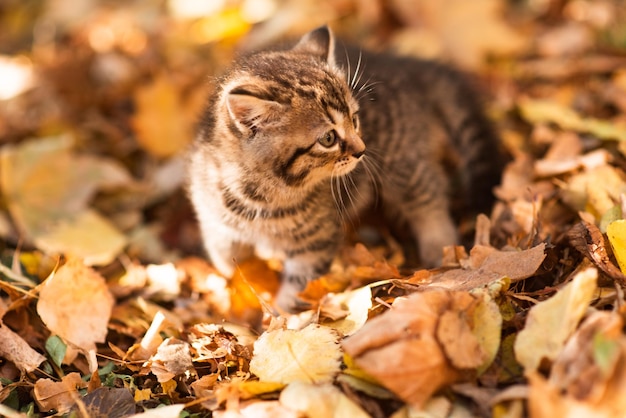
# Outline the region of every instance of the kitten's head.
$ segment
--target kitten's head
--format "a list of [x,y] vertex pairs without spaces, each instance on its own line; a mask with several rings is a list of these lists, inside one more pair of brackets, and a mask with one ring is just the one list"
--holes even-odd
[[288,186],[301,187],[314,184],[334,176],[346,174],[355,168],[365,151],[365,146],[360,136],[357,101],[353,97],[344,72],[335,64],[333,35],[326,26],[306,34],[291,50],[259,53],[244,59],[235,66],[223,85],[218,101],[218,124],[222,143],[228,143],[238,152],[248,169],[257,170],[263,175],[273,175]]

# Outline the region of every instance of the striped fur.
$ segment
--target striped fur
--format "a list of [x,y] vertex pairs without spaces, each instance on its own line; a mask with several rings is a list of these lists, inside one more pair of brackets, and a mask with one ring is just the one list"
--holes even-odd
[[240,59],[220,81],[203,117],[202,126],[190,158],[189,193],[196,210],[206,248],[215,266],[225,275],[232,275],[236,262],[255,251],[284,257],[283,282],[277,301],[283,308],[293,308],[297,294],[309,280],[326,272],[342,240],[343,222],[380,199],[389,213],[406,221],[416,239],[424,266],[434,266],[440,262],[442,246],[457,243],[457,232],[450,215],[450,166],[462,176],[467,206],[484,212],[492,202],[491,189],[499,180],[500,160],[497,140],[481,111],[475,95],[456,72],[435,63],[342,50],[335,55],[333,35],[325,27],[309,33],[294,48],[284,51],[262,52]]

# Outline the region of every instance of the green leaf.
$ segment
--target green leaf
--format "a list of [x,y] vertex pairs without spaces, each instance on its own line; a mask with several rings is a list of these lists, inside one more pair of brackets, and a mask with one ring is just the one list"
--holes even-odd
[[615,366],[616,355],[618,355],[620,349],[619,344],[616,340],[609,339],[603,334],[599,333],[594,336],[593,341],[593,356],[596,363],[604,375],[604,376],[608,376]]
[[51,359],[56,365],[60,367],[67,351],[67,347],[60,337],[53,335],[47,339],[45,344],[45,348],[49,355]]

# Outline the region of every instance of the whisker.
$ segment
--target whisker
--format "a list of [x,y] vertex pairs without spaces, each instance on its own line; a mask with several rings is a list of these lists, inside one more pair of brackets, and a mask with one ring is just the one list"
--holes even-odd
[[374,204],[377,205],[380,197],[379,190],[378,180],[375,175],[376,174],[380,175],[377,171],[376,173],[373,172],[374,168],[370,168],[370,164],[373,164],[373,160],[368,158],[364,158],[363,162],[363,166],[369,178],[373,188],[374,194]]
[[[362,59],[362,53],[363,52],[359,51],[359,56],[355,70],[355,71],[349,85],[353,91],[356,87],[358,82],[357,77],[359,73],[361,67]],[[359,75],[359,79],[360,81],[360,77]]]
[[371,81],[371,76],[356,92],[355,97],[358,101],[359,100],[366,97],[373,92],[373,87],[374,87],[382,82],[378,81]]
[[[356,212],[356,205],[354,201],[346,178],[348,176],[341,176],[341,182],[346,195],[350,203],[352,212]],[[353,229],[355,228],[355,223],[354,225],[355,217],[356,216],[350,216],[350,214],[348,214],[348,220]],[[347,209],[346,212],[347,214]]]
[[342,194],[339,176],[335,175],[336,169],[333,169],[331,176],[331,191],[339,217],[340,221],[345,225],[345,219],[344,215],[345,209],[345,205]]
[[347,68],[346,81],[350,80],[351,78],[351,70],[350,59],[347,48],[344,45],[344,49],[346,60]]

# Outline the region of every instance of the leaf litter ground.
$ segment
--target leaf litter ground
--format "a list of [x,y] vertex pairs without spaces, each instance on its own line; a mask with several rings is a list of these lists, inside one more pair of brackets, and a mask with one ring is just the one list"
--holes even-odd
[[[82,1],[69,6],[56,2],[8,6],[2,15],[0,75],[0,105],[0,415],[14,417],[58,415],[75,416],[355,417],[478,416],[515,417],[591,416],[618,417],[626,408],[626,337],[624,333],[624,288],[626,284],[626,70],[626,9],[622,1],[556,1],[510,4],[496,0],[465,1],[284,1],[242,1],[195,11],[174,0],[119,6]],[[302,296],[312,308],[298,315],[281,315],[272,308],[280,267],[275,261],[247,260],[230,279],[221,277],[204,258],[192,213],[181,189],[184,176],[183,151],[193,135],[193,124],[207,94],[206,76],[219,74],[238,48],[255,48],[280,36],[295,36],[327,21],[347,39],[359,32],[361,44],[450,61],[466,69],[489,96],[488,107],[510,156],[492,213],[465,220],[460,231],[474,239],[470,247],[445,248],[443,267],[433,270],[406,269],[401,247],[385,229],[359,227],[336,259],[330,273],[309,284]]]

